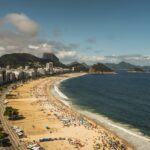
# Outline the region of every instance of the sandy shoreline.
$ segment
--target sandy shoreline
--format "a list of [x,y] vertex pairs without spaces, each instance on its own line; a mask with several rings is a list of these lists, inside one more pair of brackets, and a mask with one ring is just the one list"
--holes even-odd
[[[89,111],[84,111],[79,108],[75,107],[75,110],[84,115],[92,119],[107,129],[113,132],[119,136],[120,137],[124,139],[127,139],[125,140],[136,148],[134,149],[141,150],[148,150],[150,146],[150,141],[149,137],[145,137],[143,134],[138,131],[132,131],[124,125],[117,123],[112,122],[114,121],[107,119],[109,118],[104,117],[101,115],[94,113],[93,113]],[[53,94],[59,95],[61,97],[60,100],[63,99],[69,99],[60,91],[57,91]],[[58,89],[59,90],[59,84],[65,80],[70,78],[67,78],[60,81],[56,84],[55,85]],[[61,101],[68,106],[70,106],[68,101],[64,100]],[[57,92],[59,93],[56,93]],[[61,96],[62,95],[64,96]]]
[[[12,91],[12,93],[19,92],[19,97],[15,99],[8,99],[9,102],[8,105],[18,109],[21,114],[25,117],[25,119],[16,121],[11,121],[12,126],[17,126],[23,129],[25,135],[27,136],[22,139],[27,143],[31,143],[35,142],[39,144],[47,150],[51,149],[52,150],[75,150],[73,149],[88,150],[97,149],[104,150],[102,149],[109,150],[112,148],[118,149],[129,149],[127,150],[133,149],[125,141],[119,138],[113,133],[107,130],[93,121],[70,108],[62,103],[57,96],[52,93],[49,88],[53,88],[55,84],[67,78],[74,77],[81,75],[82,74],[64,74],[66,75],[55,76],[47,78],[31,81],[23,85]],[[40,138],[52,138],[54,141],[40,142],[39,141]]]

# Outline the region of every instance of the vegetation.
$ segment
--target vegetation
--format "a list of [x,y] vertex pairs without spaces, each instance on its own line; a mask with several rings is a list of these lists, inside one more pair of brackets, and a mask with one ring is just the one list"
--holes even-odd
[[4,128],[0,127],[0,132],[4,130],[2,129]]
[[129,68],[128,72],[137,72],[141,73],[145,71],[141,68],[137,67],[136,68],[130,69]]
[[4,139],[4,138],[8,136],[9,135],[4,132],[2,127],[0,125],[0,141]]
[[108,67],[101,63],[96,63],[98,64],[94,64],[90,69],[90,72],[93,73],[99,73],[108,72],[112,72],[112,70]]
[[136,67],[135,69],[134,67],[134,71],[139,72],[144,72],[144,70],[140,68]]
[[0,85],[0,91],[4,90],[3,89],[2,85],[1,87]]
[[6,94],[6,98],[9,99],[16,98],[16,94]]
[[113,70],[126,70],[135,68],[136,66],[126,62],[123,61],[117,64],[111,63],[106,63],[105,65]]
[[5,110],[4,115],[9,117],[9,118],[13,116],[17,116],[19,114],[18,110],[11,107],[6,107]]
[[0,132],[0,146],[4,146],[4,145],[8,144],[8,137],[7,139],[8,135],[9,134],[5,133],[2,129]]
[[4,86],[0,86],[0,91],[2,91],[7,88],[7,85],[2,85]]
[[83,63],[75,62],[73,62],[67,66],[69,66],[69,68],[74,68],[75,73],[76,72],[80,72],[83,71],[88,72],[89,70],[89,66],[87,64]]
[[40,58],[35,56],[31,54],[25,53],[14,53],[10,54],[6,54],[0,57],[0,66],[2,67],[6,67],[8,65],[11,67],[16,68],[20,66],[25,66],[27,65],[31,67],[38,67],[40,65],[44,65],[48,62],[53,62],[55,66],[59,66],[60,67],[65,66],[65,65],[61,63],[57,57],[53,54],[49,53],[45,53],[44,56],[44,58]]
[[0,140],[1,140],[8,136],[8,134],[4,132],[0,131]]

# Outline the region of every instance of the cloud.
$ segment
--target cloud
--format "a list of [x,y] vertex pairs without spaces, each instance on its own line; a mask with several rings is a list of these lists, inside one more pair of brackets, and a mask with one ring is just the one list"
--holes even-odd
[[81,62],[85,62],[89,64],[93,64],[98,62],[105,63],[118,63],[122,61],[123,61],[136,65],[150,65],[150,55],[141,55],[137,54],[127,55],[112,55],[108,56],[96,55],[93,54],[89,55],[83,54],[85,55],[78,53],[76,53],[76,57],[73,57],[73,60],[71,61],[75,60]]
[[105,58],[104,62],[106,62],[111,63],[109,62],[113,63],[117,63],[123,61],[136,65],[150,65],[150,56],[148,55],[130,54],[132,55],[119,55],[105,56]]
[[105,61],[106,58],[103,56],[98,56],[94,55],[86,56],[87,55],[83,56],[79,55],[81,57],[79,57],[81,62],[85,62],[92,63],[101,62]]
[[65,63],[69,63],[74,61],[85,62],[89,64],[98,63],[96,62],[109,63],[117,63],[123,61],[124,61],[137,65],[150,65],[150,55],[140,55],[136,54],[132,55],[117,55],[103,56],[98,53],[96,54],[91,52],[93,51],[91,49],[90,55],[87,53],[81,53],[81,51],[77,51],[77,46],[73,44],[69,44],[67,45],[61,42],[51,41],[42,41],[34,37],[28,37],[21,34],[16,33],[11,31],[1,31],[0,29],[0,55],[2,55],[8,53],[21,52],[30,53],[39,57],[41,57],[44,52],[51,52],[55,54],[59,57],[61,61]]
[[62,51],[58,51],[56,54],[58,58],[59,57],[61,61],[68,62],[74,61],[74,60],[78,58],[78,53],[76,51],[66,50],[60,50]]
[[[51,52],[59,56],[62,61],[68,61],[74,58],[76,54],[76,52],[74,50],[80,45],[73,43],[71,43],[67,45],[61,42],[55,41],[49,41],[41,40],[36,36],[39,30],[39,25],[34,21],[24,14],[12,13],[6,15],[1,19],[0,20],[2,24],[1,26],[0,24],[0,55],[11,53],[21,53],[21,52],[34,54],[35,55],[39,57],[41,57],[42,56],[44,52]],[[60,35],[60,30],[56,29],[58,30],[55,30],[55,35],[56,33],[58,37],[58,32]],[[12,25],[14,26],[16,30],[14,32],[14,28],[12,28],[9,26],[7,26],[7,24]]]
[[8,14],[7,14],[4,19],[6,23],[9,23],[13,25],[16,29],[16,30],[20,32],[28,35],[35,36],[39,31],[39,27],[37,23],[24,14],[12,13]]
[[0,51],[4,51],[5,49],[5,48],[0,46]]
[[37,50],[38,48],[39,50],[39,46],[33,45],[29,45],[28,48]]
[[[88,38],[87,42],[89,43],[87,49],[86,53],[82,54],[81,49],[79,52],[80,45],[76,43],[73,43],[67,44],[57,41],[52,41],[40,40],[37,35],[39,31],[39,25],[33,20],[24,14],[12,13],[8,14],[4,17],[5,18],[0,19],[0,55],[6,54],[9,53],[18,53],[22,52],[26,53],[30,53],[39,57],[41,57],[42,56],[44,52],[51,52],[58,56],[62,62],[67,63],[75,61],[84,62],[91,64],[99,62],[106,63],[117,63],[123,61],[125,61],[134,64],[146,65],[150,65],[150,55],[140,55],[136,54],[132,55],[120,55],[102,56],[99,52],[101,51],[98,51],[94,52],[92,48],[91,48],[89,44],[93,44],[96,43],[96,38]],[[61,31],[57,30],[56,29],[55,34],[56,36],[60,36]],[[15,31],[6,24],[12,25],[14,26],[16,30]]]
[[[36,43],[36,42],[35,38],[25,36],[21,34],[16,33],[11,31],[5,30],[1,31],[3,30],[0,30],[0,46],[5,48],[5,52],[4,53],[8,53],[18,52],[22,52],[24,48],[28,45],[32,43]],[[0,55],[4,54],[2,53],[0,53]]]
[[[26,53],[30,53],[39,57],[41,57],[42,56],[44,52],[51,52],[60,56],[62,60],[65,60],[65,56],[67,60],[68,58],[69,60],[69,56],[71,57],[72,54],[74,54],[74,52],[72,53],[73,52],[69,52],[74,49],[75,46],[69,44],[67,45],[61,42],[51,41],[43,41],[39,39],[36,37],[31,37],[14,32],[6,30],[1,30],[1,27],[0,30],[0,55],[11,53],[18,53],[22,52]],[[60,52],[61,51],[63,52]]]

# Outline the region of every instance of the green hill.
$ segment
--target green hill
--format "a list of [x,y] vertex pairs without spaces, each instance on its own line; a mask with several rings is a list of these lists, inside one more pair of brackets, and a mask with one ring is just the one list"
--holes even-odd
[[70,68],[74,68],[74,71],[78,72],[83,71],[87,71],[85,72],[89,71],[89,66],[85,63],[73,62],[67,66]]
[[98,64],[94,64],[93,67],[92,65],[89,72],[92,73],[111,73],[114,71],[105,65],[101,63],[96,63]]
[[111,63],[109,63],[104,64],[113,70],[126,70],[135,68],[136,66],[126,62],[123,61],[117,64]]
[[142,72],[140,73],[146,72],[141,68],[137,67],[133,69],[129,69],[128,72]]
[[[8,65],[15,68],[20,66],[24,66],[29,65],[27,66],[35,67],[40,65],[44,65],[48,62],[53,62],[55,66],[66,66],[60,62],[58,58],[53,54],[50,55],[52,55],[51,59],[49,58],[46,59],[37,57],[31,54],[25,53],[13,53],[11,54],[6,54],[0,57],[0,66],[2,67],[6,67]],[[52,59],[53,57],[57,58],[58,59]]]

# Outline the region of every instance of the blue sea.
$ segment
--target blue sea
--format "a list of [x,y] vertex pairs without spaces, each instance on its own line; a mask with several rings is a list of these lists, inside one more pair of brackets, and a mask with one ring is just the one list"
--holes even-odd
[[137,129],[144,135],[150,137],[150,73],[117,73],[119,74],[105,75],[96,75],[88,74],[80,77],[69,79],[64,81],[60,83],[59,89],[69,98],[68,100],[74,105],[79,107],[83,110],[87,110],[93,113],[99,114],[104,116],[110,119],[115,122],[127,125],[131,128]]

